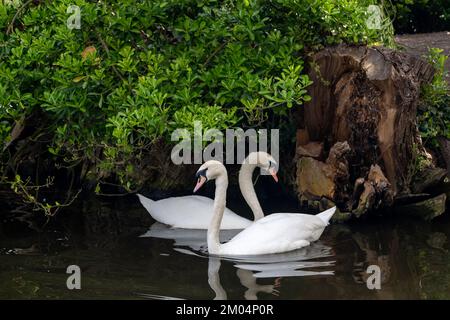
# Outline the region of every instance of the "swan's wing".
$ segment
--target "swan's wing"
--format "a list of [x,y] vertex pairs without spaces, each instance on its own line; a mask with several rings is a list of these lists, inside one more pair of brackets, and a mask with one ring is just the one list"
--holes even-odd
[[[213,216],[213,207],[214,201],[209,198],[201,196],[184,196],[182,197],[173,197],[160,200],[154,202],[149,210],[150,213],[155,220],[175,228],[196,229],[207,229]],[[240,216],[239,216],[227,208],[226,207],[221,225],[221,229],[242,229],[250,225],[253,222]]]
[[236,256],[232,256],[222,257],[223,261],[224,260],[230,261],[234,263],[250,263],[255,264],[276,263],[301,261],[305,261],[315,259],[321,259],[330,257],[334,256],[333,252],[331,247],[324,245],[319,241],[317,241],[310,244],[309,246],[301,248],[297,250],[287,252],[271,254],[244,256],[246,255]]
[[289,213],[277,213],[265,217],[252,224],[227,243],[222,245],[223,254],[240,255],[269,254],[293,250],[306,245],[310,242],[318,239],[322,233],[326,225],[318,218],[312,215]]

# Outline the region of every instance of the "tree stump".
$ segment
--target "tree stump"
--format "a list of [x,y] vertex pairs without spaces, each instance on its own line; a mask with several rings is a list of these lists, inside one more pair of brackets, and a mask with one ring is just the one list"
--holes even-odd
[[447,175],[450,179],[450,140],[444,137],[439,137],[438,139],[442,156],[443,157],[446,164],[447,171]]
[[[309,76],[314,82],[309,88],[309,95],[313,98],[297,113],[297,190],[301,199],[318,200],[324,197],[334,202],[344,212],[351,212],[355,216],[360,216],[372,210],[392,206],[396,197],[412,193],[411,188],[414,178],[419,169],[418,160],[429,157],[422,144],[416,122],[416,113],[421,84],[431,81],[434,73],[432,66],[422,60],[407,54],[384,48],[370,48],[362,46],[339,45],[335,47],[327,48],[313,56]],[[434,166],[431,161],[425,166],[429,169]],[[424,190],[413,190],[418,194]]]

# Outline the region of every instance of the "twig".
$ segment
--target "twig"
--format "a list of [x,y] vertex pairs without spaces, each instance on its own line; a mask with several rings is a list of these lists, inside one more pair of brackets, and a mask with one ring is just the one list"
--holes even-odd
[[20,213],[25,214],[29,216],[32,215],[32,212],[18,209],[15,209],[10,211],[12,213]]
[[[135,193],[140,189],[133,189],[128,191],[126,192],[128,193],[111,194],[99,193],[101,192],[96,193],[97,195],[104,196],[125,196],[134,193]],[[123,186],[119,184],[112,183],[100,180],[98,181],[100,184],[107,185],[123,189]]]
[[[97,38],[98,38],[108,57],[109,59],[110,57],[110,52],[108,47],[106,43],[103,39],[98,31],[96,31]],[[122,81],[123,82],[125,82],[125,80],[120,73],[115,67],[114,65],[111,65],[111,67],[113,70]]]
[[127,196],[131,194],[134,194],[132,193],[113,194],[107,194],[98,192],[97,195],[99,196],[114,197],[120,197]]
[[217,53],[223,49],[228,42],[226,41],[225,41],[210,55],[202,66],[203,67],[207,66],[212,58],[216,55],[217,55]]
[[77,193],[72,197],[68,203],[68,199],[70,198],[67,198],[65,203],[63,204],[58,205],[53,213],[53,214],[49,215],[53,217],[58,212],[60,208],[65,207],[67,207],[71,205],[76,199],[80,193],[81,193],[82,189],[79,189]]
[[33,0],[29,0],[23,4],[17,11],[14,16],[6,31],[6,35],[9,35],[13,30],[15,21],[18,17],[20,12],[27,6],[32,2],[33,2]]
[[50,217],[54,217],[61,207],[67,207],[71,205],[75,200],[78,196],[82,190],[83,189],[79,189],[77,193],[68,203],[68,199],[70,198],[67,198],[65,203],[61,205],[58,205],[54,212],[51,214],[46,215],[47,218],[45,223],[43,224],[42,229],[43,229],[47,226],[50,221]]

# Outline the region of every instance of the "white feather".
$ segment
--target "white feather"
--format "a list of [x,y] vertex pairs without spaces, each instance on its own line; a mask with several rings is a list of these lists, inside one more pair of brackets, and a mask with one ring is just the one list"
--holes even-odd
[[[191,196],[173,197],[155,201],[138,194],[140,202],[154,219],[159,222],[170,226],[174,228],[197,229],[207,229],[212,215],[212,210],[214,202],[212,199],[202,196]],[[253,222],[236,214],[226,207],[224,217],[221,223],[220,230],[243,229],[250,225]]]

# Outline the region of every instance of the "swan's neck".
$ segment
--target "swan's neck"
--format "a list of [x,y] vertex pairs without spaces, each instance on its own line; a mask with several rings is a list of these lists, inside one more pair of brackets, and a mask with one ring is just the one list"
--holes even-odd
[[220,226],[226,205],[226,194],[228,183],[228,179],[226,175],[222,175],[216,179],[216,186],[214,202],[214,213],[207,232],[207,238],[208,250],[210,254],[218,254],[220,249],[220,245],[219,234]]
[[239,184],[241,192],[245,200],[251,209],[253,213],[255,221],[264,217],[264,214],[261,207],[254,189],[252,178],[256,165],[250,164],[244,162],[239,173]]

